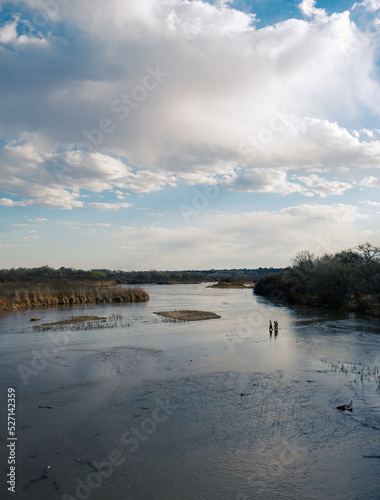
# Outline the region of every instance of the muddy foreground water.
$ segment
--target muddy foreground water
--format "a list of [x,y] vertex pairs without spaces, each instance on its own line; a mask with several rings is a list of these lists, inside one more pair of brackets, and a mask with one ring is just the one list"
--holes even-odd
[[[0,317],[1,431],[1,466],[0,497],[22,499],[192,500],[343,499],[380,499],[380,427],[380,397],[376,368],[380,368],[380,323],[378,319],[305,308],[286,308],[254,296],[250,290],[208,288],[204,285],[145,286],[152,300],[142,304],[63,307],[38,311],[42,322],[58,321],[79,314],[100,315],[122,314],[128,327],[39,332],[30,321],[36,310],[4,314]],[[10,386],[16,390],[16,494],[8,492],[7,390]],[[204,309],[222,316],[212,321],[176,323],[165,321],[152,312],[173,309]],[[268,320],[280,322],[278,336],[268,334]],[[339,411],[335,407],[353,400],[353,413]]]

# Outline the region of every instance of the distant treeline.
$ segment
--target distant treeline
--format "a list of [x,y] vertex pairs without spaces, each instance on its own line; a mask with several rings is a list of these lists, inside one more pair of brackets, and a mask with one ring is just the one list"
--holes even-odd
[[88,271],[62,267],[57,270],[48,266],[43,266],[38,268],[17,268],[0,270],[0,282],[5,283],[16,282],[20,283],[27,282],[36,282],[45,283],[54,280],[64,280],[68,282],[106,282],[120,284],[149,284],[194,283],[204,281],[218,281],[231,282],[240,281],[250,282],[255,281],[264,276],[282,271],[283,269],[266,268],[252,269],[244,269],[193,271],[189,270],[181,271],[159,271],[155,270],[145,271],[128,271],[101,269],[96,269]]
[[333,309],[347,309],[380,314],[380,248],[366,243],[351,249],[341,251],[335,254],[325,254],[319,257],[308,251],[299,252],[292,262],[292,266],[277,274],[264,277],[257,282],[254,293],[276,300],[284,300],[291,303],[327,307]]

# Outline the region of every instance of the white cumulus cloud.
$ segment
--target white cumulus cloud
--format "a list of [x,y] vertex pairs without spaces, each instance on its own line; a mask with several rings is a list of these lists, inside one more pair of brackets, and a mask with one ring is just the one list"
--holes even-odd
[[[243,191],[327,196],[348,191],[350,183],[346,180],[298,182],[286,171],[302,169],[301,177],[307,180],[308,170],[323,169],[339,171],[380,166],[380,141],[373,122],[380,117],[379,90],[376,67],[379,38],[367,36],[349,11],[329,15],[313,0],[304,0],[298,5],[305,19],[290,19],[259,29],[255,23],[255,15],[239,11],[232,3],[176,0],[83,0],[79,2],[56,2],[58,8],[50,9],[38,0],[12,1],[14,15],[0,27],[0,64],[5,78],[0,79],[2,110],[0,121],[0,180],[3,192],[9,194],[1,204],[69,209],[84,207],[88,204],[82,193],[114,192],[120,201],[130,191],[146,193],[185,183],[214,185],[220,182],[231,189]],[[33,26],[34,15],[44,14],[44,26]],[[368,11],[374,11],[378,0],[365,0]],[[20,27],[28,25],[32,29],[19,36]],[[72,36],[64,38],[65,28]]]

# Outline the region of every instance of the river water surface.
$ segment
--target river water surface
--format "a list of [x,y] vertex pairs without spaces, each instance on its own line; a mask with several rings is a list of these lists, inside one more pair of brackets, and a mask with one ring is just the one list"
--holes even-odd
[[[378,370],[380,366],[380,321],[366,316],[274,304],[253,294],[251,289],[215,289],[203,285],[143,286],[151,297],[149,302],[129,305],[89,305],[7,313],[0,316],[1,432],[1,498],[7,498],[7,470],[6,399],[8,386],[15,388],[17,396],[17,493],[8,497],[20,499],[100,499],[163,500],[380,499],[380,399]],[[79,314],[122,315],[130,326],[72,331],[35,331],[29,318],[39,316],[42,322],[55,321]],[[152,312],[173,309],[199,309],[218,313],[222,319],[193,322],[172,322],[164,320]],[[268,321],[279,321],[279,334],[269,336]],[[353,412],[338,411],[335,407],[353,400]]]

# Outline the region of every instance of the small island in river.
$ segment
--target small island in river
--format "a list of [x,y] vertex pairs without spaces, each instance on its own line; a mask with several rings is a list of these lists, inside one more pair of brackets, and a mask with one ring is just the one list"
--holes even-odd
[[222,317],[212,312],[205,311],[189,310],[178,310],[180,311],[174,310],[176,311],[169,311],[153,312],[156,314],[168,319],[176,321],[194,321],[210,319],[217,319]]
[[239,281],[230,281],[232,282],[226,281],[220,281],[217,283],[208,285],[207,288],[225,288],[223,289],[230,288],[236,288],[240,289],[245,288],[254,288],[255,284],[250,282],[250,283],[243,282]]

